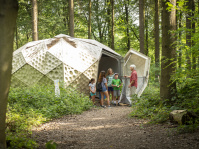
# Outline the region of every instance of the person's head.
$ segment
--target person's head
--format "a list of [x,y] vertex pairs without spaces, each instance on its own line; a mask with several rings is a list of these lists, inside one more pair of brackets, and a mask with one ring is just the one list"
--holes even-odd
[[98,82],[102,82],[102,81],[105,76],[105,71],[101,71],[99,75]]
[[95,79],[93,78],[88,82],[91,83],[95,83]]
[[130,70],[132,71],[136,69],[136,67],[133,63],[131,66],[130,64]]
[[114,73],[112,69],[113,68],[109,68],[107,71],[107,76],[110,75],[112,75]]
[[114,76],[115,79],[118,79],[119,74],[117,73],[115,73]]

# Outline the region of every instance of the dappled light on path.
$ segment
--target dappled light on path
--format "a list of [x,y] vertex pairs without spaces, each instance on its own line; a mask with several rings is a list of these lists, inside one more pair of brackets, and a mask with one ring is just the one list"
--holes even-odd
[[[69,116],[65,116],[59,119],[54,120],[39,127],[33,129],[33,133],[32,137],[37,140],[39,144],[41,149],[45,148],[45,143],[52,140],[58,144],[57,149],[91,149],[106,149],[110,148],[115,149],[163,149],[165,148],[176,149],[180,148],[183,149],[187,148],[187,144],[182,141],[184,136],[177,137],[170,134],[167,127],[163,125],[144,125],[149,121],[135,118],[130,118],[129,115],[133,109],[129,107],[121,106],[122,107],[102,108],[96,108],[85,112],[80,115]],[[193,148],[197,147],[196,143]]]

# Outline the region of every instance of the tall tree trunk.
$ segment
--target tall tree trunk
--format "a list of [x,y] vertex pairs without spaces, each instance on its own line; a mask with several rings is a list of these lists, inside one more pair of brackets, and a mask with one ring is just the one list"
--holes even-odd
[[74,37],[74,1],[73,0],[69,0],[69,35],[72,37]]
[[[179,68],[181,68],[182,60],[182,51],[181,47],[179,47],[179,51],[178,60],[178,64]],[[179,20],[178,24],[180,25],[178,25],[180,29],[181,27],[182,29],[182,13],[180,10],[179,14],[180,12],[179,16]],[[181,40],[182,36],[182,33],[183,32],[179,31],[179,40],[181,43],[182,38]]]
[[187,51],[186,55],[187,63],[187,69],[191,70],[191,13],[192,1],[190,0],[189,1],[188,0],[186,4],[187,6],[187,11],[188,11],[186,15],[186,43],[189,48]]
[[91,39],[91,0],[89,0],[89,11],[88,9],[89,13],[88,26],[88,39]]
[[96,10],[96,15],[98,16],[96,16],[98,31],[101,44],[103,41],[102,30],[100,25],[99,14],[99,0],[95,0],[97,1],[95,2],[97,7]]
[[37,41],[38,39],[38,13],[37,0],[32,0],[32,39],[33,41]]
[[0,0],[0,149],[6,149],[6,139],[5,130],[6,126],[5,123],[6,117],[7,101],[10,85],[11,76],[12,62],[13,45],[14,35],[16,25],[16,21],[18,9],[18,5],[17,0]]
[[16,49],[20,48],[19,47],[18,42],[18,31],[17,26],[16,24],[16,28],[15,31],[16,29],[15,35],[16,33],[15,37],[16,35]]
[[111,24],[111,20],[110,17],[111,19],[110,14],[111,16],[110,9],[111,5],[110,4],[110,0],[107,0],[107,15],[108,29],[108,46],[111,47],[111,27],[110,29]]
[[[155,65],[158,69],[159,67],[159,60],[160,56],[159,41],[159,0],[155,0],[155,24],[154,22],[155,26]],[[155,74],[155,76],[157,79],[159,75],[159,71],[156,71]]]
[[145,15],[144,17],[145,12],[144,7],[144,1],[146,0],[139,0],[139,30],[140,44],[140,52],[142,53],[146,52],[145,51],[144,45],[145,47],[144,40],[144,24],[145,20],[144,22],[145,18]]
[[[195,32],[195,21],[194,17],[195,11],[195,5],[194,0],[190,0],[192,1],[192,36],[194,36]],[[195,68],[196,70],[196,54],[195,50],[193,50],[192,55],[192,62],[193,66],[192,64],[194,70]],[[192,48],[195,44],[193,39],[191,44]]]
[[145,42],[146,40],[145,47],[146,45],[145,50],[145,55],[148,55],[148,12],[147,7],[146,5],[146,9],[145,13],[146,11],[145,22],[145,27],[146,33]]
[[[174,96],[176,95],[176,84],[175,80],[174,83],[171,77],[175,74],[176,66],[175,60],[176,60],[176,48],[175,44],[176,38],[174,33],[171,32],[176,30],[176,12],[175,8],[176,4],[176,0],[164,0],[166,1],[162,1],[162,8],[163,6],[162,15],[162,50],[161,69],[161,77],[160,92],[160,96],[162,100],[170,99]],[[168,2],[172,2],[170,3],[173,4],[173,9],[172,7],[171,11],[167,10],[168,5],[167,4]]]
[[125,2],[125,6],[126,20],[127,29],[126,27],[127,40],[127,47],[129,51],[130,49],[130,40],[129,27],[129,9],[128,11],[129,4],[129,0],[128,0],[126,1]]
[[112,24],[111,37],[112,37],[111,46],[112,49],[115,50],[114,45],[114,0],[111,0],[112,12]]

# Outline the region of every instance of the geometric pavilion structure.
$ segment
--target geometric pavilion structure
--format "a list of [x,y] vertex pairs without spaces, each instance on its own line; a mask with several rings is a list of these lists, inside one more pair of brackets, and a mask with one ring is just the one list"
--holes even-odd
[[106,70],[111,67],[116,72],[122,74],[122,68],[121,64],[123,59],[122,56],[117,53],[113,50],[106,46],[100,43],[95,40],[90,39],[86,39],[74,38],[64,34],[60,34],[53,38],[30,42],[13,52],[12,75],[12,86],[29,86],[33,85],[37,83],[52,83],[57,79],[65,84],[65,87],[77,87],[77,89],[84,93],[89,93],[88,83],[91,78],[95,78],[97,80],[98,75],[101,70]]

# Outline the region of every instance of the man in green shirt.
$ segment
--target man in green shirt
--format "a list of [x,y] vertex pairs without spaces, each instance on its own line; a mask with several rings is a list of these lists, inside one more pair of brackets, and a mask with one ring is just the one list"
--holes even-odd
[[116,102],[116,98],[117,96],[119,100],[120,96],[120,87],[122,84],[120,79],[118,79],[118,73],[115,73],[114,78],[112,81],[113,92],[114,100],[114,104],[116,105],[117,104]]

